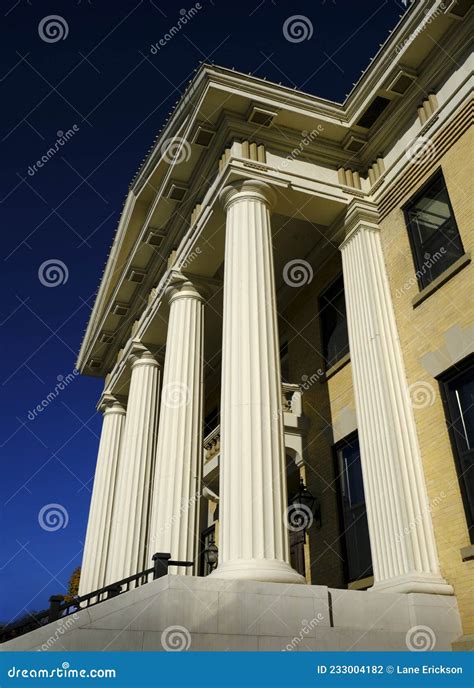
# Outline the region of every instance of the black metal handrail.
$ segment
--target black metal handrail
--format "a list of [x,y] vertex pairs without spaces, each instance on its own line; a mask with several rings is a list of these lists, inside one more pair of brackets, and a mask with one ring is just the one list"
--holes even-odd
[[75,596],[66,601],[62,595],[52,595],[49,600],[50,604],[49,608],[36,614],[29,620],[5,627],[0,632],[0,644],[77,612],[88,608],[148,583],[150,575],[155,580],[167,574],[169,566],[191,567],[193,562],[186,561],[172,560],[170,553],[157,553],[152,556],[153,567],[145,570],[82,596]]

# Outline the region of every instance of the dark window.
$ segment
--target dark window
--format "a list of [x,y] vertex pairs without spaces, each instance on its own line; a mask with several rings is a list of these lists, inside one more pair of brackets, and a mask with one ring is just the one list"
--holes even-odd
[[323,350],[326,366],[329,367],[333,365],[345,355],[349,350],[346,310],[343,279],[342,275],[321,295],[319,300]]
[[383,96],[376,96],[375,98],[358,121],[356,125],[366,128],[370,128],[375,122],[385,109],[389,105],[391,101]]
[[464,254],[463,247],[456,223],[442,172],[440,171],[435,174],[415,197],[405,206],[404,210],[413,254],[417,277],[420,289],[427,286],[459,258]]
[[474,545],[474,356],[457,365],[440,378],[440,382],[448,425],[460,487],[470,535],[470,540]]
[[282,382],[289,382],[289,354],[288,341],[284,340],[280,346],[280,354],[281,374]]
[[363,481],[358,437],[357,433],[337,444],[335,448],[341,508],[341,523],[345,555],[345,563],[347,582],[353,582],[371,576],[373,572]]
[[218,407],[215,407],[205,416],[204,421],[204,438],[211,432],[219,425],[220,421],[220,416]]

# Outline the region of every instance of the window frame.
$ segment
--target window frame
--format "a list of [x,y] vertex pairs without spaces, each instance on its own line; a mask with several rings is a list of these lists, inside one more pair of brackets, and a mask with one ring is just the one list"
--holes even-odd
[[[369,545],[371,553],[371,569],[362,576],[356,579],[351,580],[350,573],[348,549],[345,534],[344,507],[344,496],[341,481],[341,474],[339,460],[339,452],[347,447],[352,447],[356,441],[359,447],[359,454],[361,450],[359,434],[358,428],[333,444],[331,448],[332,453],[334,476],[334,481],[336,485],[336,496],[338,523],[341,545],[341,553],[343,557],[343,561],[342,565],[344,581],[347,586],[367,578],[373,577],[373,565],[372,552],[369,531]],[[365,485],[363,485],[364,491],[364,503],[367,517],[367,511],[365,495]],[[357,506],[363,504],[359,502]]]
[[466,522],[471,544],[474,544],[474,507],[470,506],[468,491],[462,476],[463,470],[460,446],[456,434],[457,419],[456,414],[457,410],[453,400],[453,393],[450,386],[455,380],[463,375],[468,371],[474,370],[474,354],[471,354],[460,361],[438,376],[438,382],[440,387],[441,395],[445,416],[445,420],[450,440],[455,468],[462,500]]
[[[320,334],[320,339],[321,349],[324,361],[325,370],[327,371],[335,366],[346,356],[350,353],[349,336],[347,321],[347,305],[345,297],[344,273],[341,271],[332,279],[318,295],[318,314]],[[347,342],[344,349],[335,360],[328,361],[328,355],[327,342],[324,335],[324,319],[323,312],[327,305],[323,306],[323,300],[328,291],[330,291],[339,280],[342,280],[342,291],[344,298],[347,338]]]
[[[414,268],[418,286],[420,292],[430,287],[434,281],[438,279],[458,260],[465,254],[465,250],[451,201],[447,184],[443,172],[442,167],[438,167],[433,173],[411,197],[402,207],[403,214],[411,251]],[[446,266],[440,274],[426,281],[427,276],[422,273],[423,267],[425,262],[422,255],[422,245],[416,241],[415,234],[412,223],[409,218],[409,212],[426,193],[427,191],[438,179],[441,179],[446,193],[447,202],[450,213],[450,217],[458,236],[461,252],[450,264]]]

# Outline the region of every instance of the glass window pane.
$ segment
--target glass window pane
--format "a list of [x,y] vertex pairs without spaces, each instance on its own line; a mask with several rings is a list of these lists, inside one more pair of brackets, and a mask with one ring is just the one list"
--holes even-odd
[[346,311],[343,280],[341,275],[324,293],[320,299],[320,306],[323,350],[327,367],[333,365],[349,351]]
[[441,379],[441,387],[444,393],[448,429],[452,443],[454,460],[456,467],[471,541],[474,545],[474,358],[471,356],[463,362],[456,365],[454,369],[447,372]]
[[405,210],[408,227],[410,234],[419,283],[422,288],[429,284],[440,275],[464,253],[461,240],[449,200],[448,192],[442,174],[438,173],[428,186],[417,196],[413,200]]
[[462,434],[466,445],[466,449],[474,449],[474,376],[471,372],[471,379],[461,379],[456,383],[454,391],[460,419],[459,430]]
[[343,449],[344,462],[346,473],[347,496],[350,506],[366,502],[365,501],[359,446],[357,442],[357,444],[349,446]]

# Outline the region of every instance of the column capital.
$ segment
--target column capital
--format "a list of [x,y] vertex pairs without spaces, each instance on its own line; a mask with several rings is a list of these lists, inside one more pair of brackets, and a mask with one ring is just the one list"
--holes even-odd
[[124,396],[114,394],[109,390],[105,390],[101,396],[97,405],[97,409],[105,415],[105,413],[116,413],[126,415],[125,407],[126,405]]
[[219,194],[219,199],[226,211],[230,205],[236,202],[248,200],[258,200],[265,203],[271,209],[275,206],[277,198],[276,191],[268,184],[260,180],[247,179],[232,183],[224,187]]
[[160,364],[150,350],[138,340],[133,340],[128,356],[129,360],[132,364],[132,369],[140,365],[147,365],[160,367]]
[[192,298],[203,301],[211,296],[216,290],[222,286],[220,281],[214,279],[196,275],[172,268],[169,276],[168,285],[165,290],[165,294],[168,299],[170,304],[179,298]]
[[344,221],[345,235],[344,239],[339,247],[341,250],[346,246],[348,242],[361,227],[373,230],[379,230],[379,214],[377,205],[364,199],[358,198],[353,198],[347,206],[346,215]]

